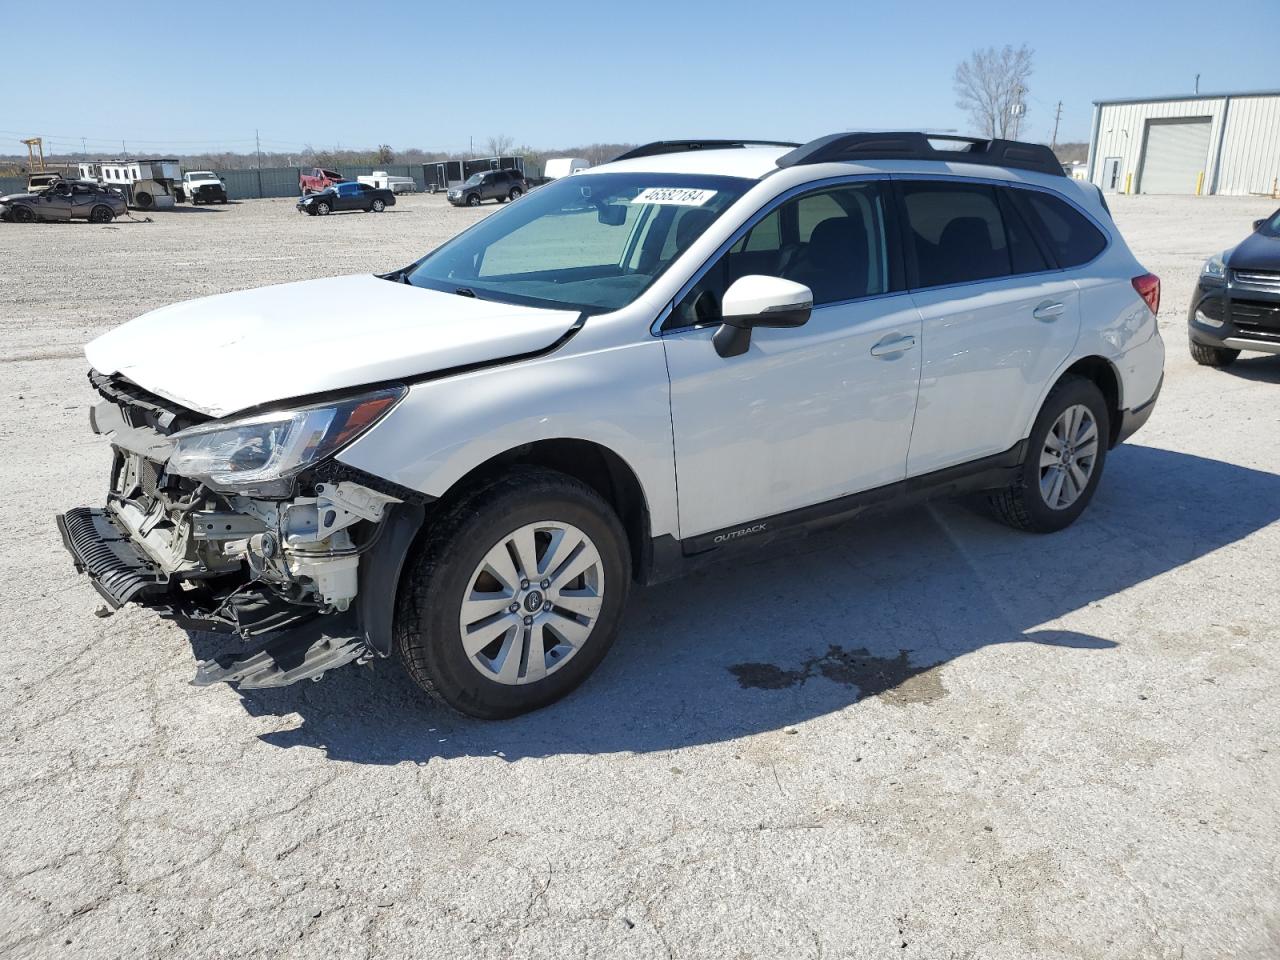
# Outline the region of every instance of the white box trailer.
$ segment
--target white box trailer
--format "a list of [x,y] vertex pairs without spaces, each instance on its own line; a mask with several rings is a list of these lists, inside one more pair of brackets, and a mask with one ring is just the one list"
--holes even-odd
[[574,174],[589,168],[591,164],[584,158],[551,158],[546,161],[543,174],[546,179],[551,180]]
[[397,194],[417,192],[417,185],[413,178],[409,177],[389,175],[386,171],[375,171],[370,175],[357,177],[357,182],[381,189],[388,189]]
[[173,208],[177,201],[177,185],[181,179],[180,162],[173,158],[101,161],[79,164],[80,176],[122,191],[130,205],[143,210]]

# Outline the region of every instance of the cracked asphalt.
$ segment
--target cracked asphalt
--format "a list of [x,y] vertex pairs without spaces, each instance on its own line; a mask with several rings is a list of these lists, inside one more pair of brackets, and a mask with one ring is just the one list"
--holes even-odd
[[489,724],[458,718],[422,698],[392,661],[342,669],[321,681],[268,692],[188,686],[195,654],[207,643],[136,609],[97,619],[98,598],[62,551],[52,515],[104,497],[108,450],[88,429],[82,343],[99,331],[171,301],[258,284],[399,266],[493,208],[469,212],[420,195],[384,214],[302,218],[283,200],[153,214],[153,223],[0,226],[0,485],[7,497],[0,523],[0,956],[15,957],[942,958],[1256,958],[1280,955],[1280,414],[1280,358],[1247,357],[1226,372],[1194,367],[1185,351],[1184,316],[1201,259],[1239,240],[1275,203],[1256,199],[1114,198],[1117,220],[1138,256],[1165,280],[1161,322],[1169,349],[1165,390],[1150,424],[1109,459],[1099,494],[1079,524],[1053,537],[1022,536],[950,503],[842,528],[662,587],[636,591],[618,645],[589,684],[558,706],[515,721]]

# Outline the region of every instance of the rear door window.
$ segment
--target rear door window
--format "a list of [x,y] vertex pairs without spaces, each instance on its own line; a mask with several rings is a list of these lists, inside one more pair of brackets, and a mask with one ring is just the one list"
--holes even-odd
[[1015,193],[1024,212],[1061,267],[1068,268],[1082,265],[1094,259],[1107,246],[1106,236],[1081,213],[1065,201],[1045,192],[1019,189]]
[[918,288],[976,281],[1007,276],[1014,272],[1009,247],[995,188],[983,184],[921,181],[902,183],[902,194],[905,211],[907,244],[915,258]]

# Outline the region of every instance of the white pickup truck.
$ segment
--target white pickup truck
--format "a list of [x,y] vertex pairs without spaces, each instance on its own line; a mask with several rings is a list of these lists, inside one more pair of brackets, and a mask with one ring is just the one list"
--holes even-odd
[[228,195],[225,182],[214,173],[210,171],[191,171],[183,173],[182,186],[185,197],[193,204],[218,202],[224,204],[228,203]]

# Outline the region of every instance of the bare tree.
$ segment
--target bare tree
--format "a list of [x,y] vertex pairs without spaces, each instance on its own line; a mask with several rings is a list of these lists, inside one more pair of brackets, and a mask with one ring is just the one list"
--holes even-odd
[[994,47],[974,51],[967,60],[957,66],[954,77],[954,87],[957,97],[957,106],[968,112],[974,129],[984,137],[1005,138],[1011,129],[1018,127],[1018,119],[1013,115],[1014,104],[1024,104],[1028,78],[1032,72],[1032,51],[1024,44],[1017,48],[1007,45],[1000,49]]
[[507,135],[501,134],[487,138],[487,147],[490,156],[498,157],[501,156],[508,156],[514,146],[514,139]]
[[376,163],[386,165],[394,163],[395,159],[395,155],[393,150],[390,145],[385,144],[381,144],[377,147],[376,156]]

